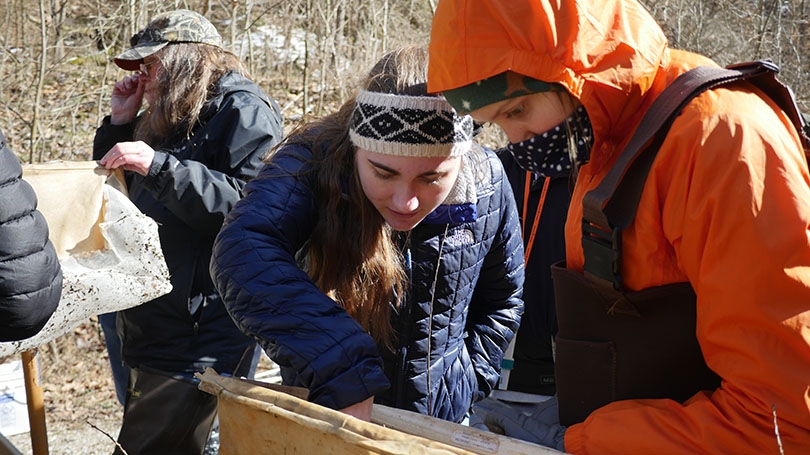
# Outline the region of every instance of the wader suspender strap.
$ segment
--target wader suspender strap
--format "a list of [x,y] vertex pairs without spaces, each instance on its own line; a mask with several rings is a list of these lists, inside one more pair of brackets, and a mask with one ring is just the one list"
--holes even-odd
[[[545,177],[540,197],[531,228],[531,232],[528,238],[524,239],[526,243],[524,254],[524,261],[527,265],[530,256],[546,198],[548,189],[550,182],[550,177]],[[522,232],[525,237],[526,234],[527,210],[531,188],[533,181],[533,172],[527,171],[525,175],[525,184],[523,205],[522,214]]]
[[691,100],[705,90],[739,80],[749,80],[780,106],[789,117],[802,139],[806,153],[810,153],[810,140],[805,134],[805,123],[796,105],[792,91],[776,79],[779,68],[769,60],[736,64],[723,68],[701,66],[682,74],[658,96],[645,114],[635,133],[611,169],[599,185],[583,197],[582,243],[585,259],[584,268],[585,274],[608,282],[617,290],[622,289],[621,263],[622,231],[632,224],[648,173],[657,152],[673,121]]

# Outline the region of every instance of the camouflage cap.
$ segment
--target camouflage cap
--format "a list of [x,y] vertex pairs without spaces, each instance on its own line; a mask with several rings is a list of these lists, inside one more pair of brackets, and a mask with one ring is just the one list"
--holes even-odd
[[155,53],[170,43],[202,43],[222,47],[222,39],[215,27],[204,16],[192,11],[181,9],[156,15],[149,24],[130,39],[131,48],[124,51],[113,60],[117,65],[125,70],[134,71],[138,69],[144,58]]

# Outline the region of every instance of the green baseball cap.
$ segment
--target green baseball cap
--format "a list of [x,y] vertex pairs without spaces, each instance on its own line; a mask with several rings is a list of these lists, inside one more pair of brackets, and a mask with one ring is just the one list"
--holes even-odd
[[560,91],[564,88],[558,84],[548,83],[510,71],[506,71],[497,75],[454,89],[442,91],[443,95],[459,115],[466,115],[473,111],[491,104],[507,99],[539,92]]
[[149,24],[130,39],[131,48],[126,50],[114,58],[115,63],[124,70],[136,71],[145,58],[157,52],[170,43],[202,43],[222,47],[222,39],[215,27],[204,16],[192,11],[182,9],[156,15]]

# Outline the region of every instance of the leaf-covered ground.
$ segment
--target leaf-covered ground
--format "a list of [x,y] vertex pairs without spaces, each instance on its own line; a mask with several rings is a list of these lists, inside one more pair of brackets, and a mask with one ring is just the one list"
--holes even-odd
[[[45,408],[49,455],[110,455],[113,451],[121,420],[122,408],[117,402],[103,334],[97,320],[94,316],[72,331],[41,347],[38,351],[38,364]],[[258,364],[257,378],[267,382],[279,382],[278,369],[265,355]],[[23,455],[32,455],[30,432],[5,436]],[[0,359],[0,363],[19,360],[19,355]]]
[[[50,455],[84,454],[89,455],[113,453],[114,445],[112,438],[116,437],[120,423],[121,409],[115,397],[115,392],[102,333],[95,318],[91,318],[72,331],[39,348],[37,357],[44,402],[49,451]],[[28,432],[6,437],[22,454],[31,454],[31,436]],[[19,356],[4,358],[3,362],[18,360]]]

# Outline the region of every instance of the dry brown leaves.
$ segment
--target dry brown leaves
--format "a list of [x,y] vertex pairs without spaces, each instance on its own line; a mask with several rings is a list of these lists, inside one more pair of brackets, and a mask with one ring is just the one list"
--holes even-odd
[[[80,425],[120,418],[120,407],[117,403],[106,349],[100,328],[95,317],[81,324],[75,329],[39,348],[37,356],[40,381],[45,405],[46,421],[49,428],[76,424]],[[19,356],[15,358],[6,358],[1,361],[16,360]]]

